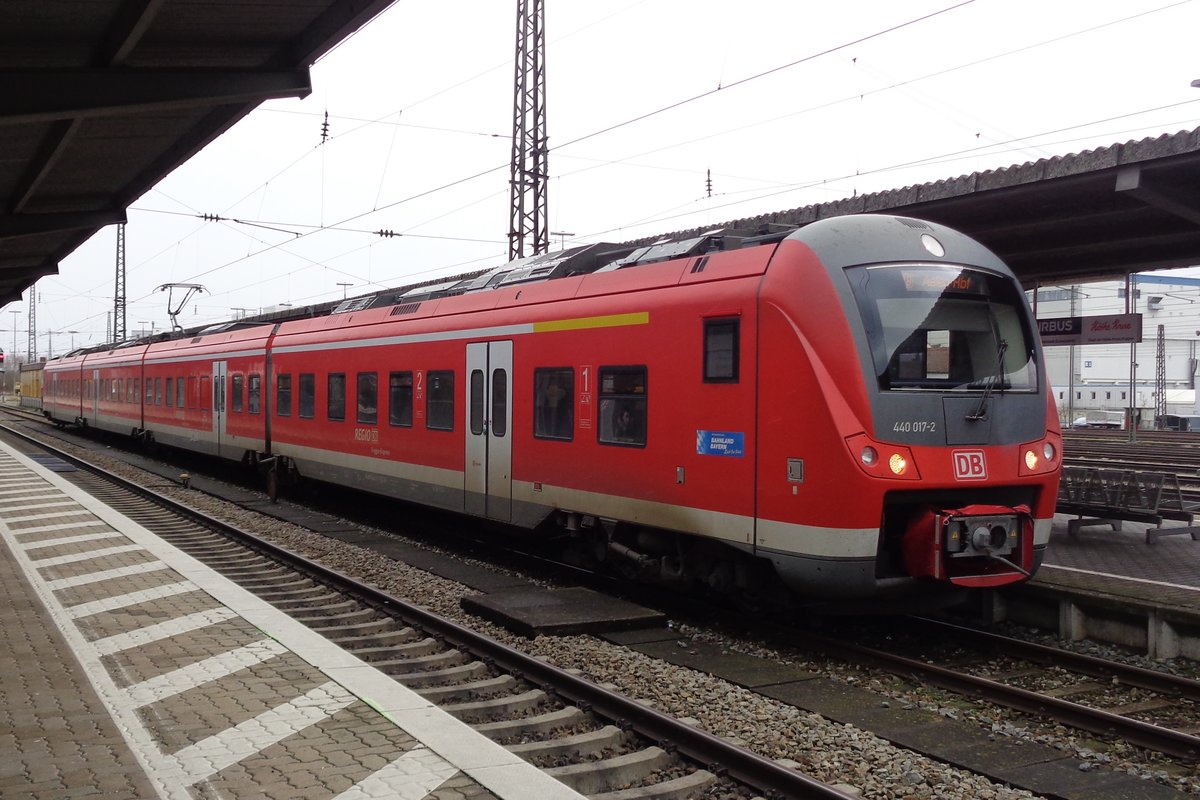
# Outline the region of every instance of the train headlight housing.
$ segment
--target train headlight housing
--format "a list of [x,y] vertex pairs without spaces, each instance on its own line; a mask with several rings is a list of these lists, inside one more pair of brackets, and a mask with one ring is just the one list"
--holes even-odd
[[1048,432],[1045,438],[1037,441],[1024,443],[1019,449],[1018,474],[1023,475],[1030,475],[1050,473],[1056,471],[1059,466],[1061,447],[1061,440],[1056,433]]
[[911,450],[907,446],[877,442],[864,432],[845,438],[849,457],[856,461],[860,469],[869,476],[881,479],[915,481],[921,479],[920,470]]

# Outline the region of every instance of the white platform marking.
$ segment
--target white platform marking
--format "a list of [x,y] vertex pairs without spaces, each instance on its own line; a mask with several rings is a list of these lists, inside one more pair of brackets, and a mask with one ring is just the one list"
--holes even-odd
[[100,582],[108,580],[159,571],[168,570],[168,566],[160,562],[147,562],[140,564],[99,571],[71,577],[46,581],[46,585],[52,590],[56,591]]
[[[9,523],[19,523],[32,521],[42,519],[54,519],[73,514],[76,515],[86,514],[87,512],[77,507],[72,510],[68,510],[48,511],[43,509],[38,513],[28,514],[21,516],[10,516],[5,520]],[[10,511],[13,509],[4,509]]]
[[30,486],[25,488],[13,489],[0,489],[0,496],[8,496],[30,494],[35,488],[47,490],[42,494],[36,495],[33,497],[51,497],[56,495],[49,491],[48,487],[40,486]]
[[370,800],[374,798],[388,798],[392,800],[420,800],[460,771],[424,746],[419,746],[409,751],[349,789],[336,796],[331,800]]
[[198,630],[237,617],[236,612],[222,606],[169,620],[135,630],[95,640],[92,644],[100,655],[108,655]]
[[188,783],[194,783],[210,777],[248,757],[291,736],[349,706],[357,699],[337,683],[330,681],[294,700],[267,711],[219,734],[209,737],[174,754],[174,759],[184,774]]
[[131,686],[126,690],[130,698],[138,707],[162,700],[230,675],[288,652],[283,646],[271,639],[265,639],[222,653]]
[[198,591],[198,587],[188,580],[140,591],[64,607],[66,614],[75,619],[115,610],[177,595]]
[[[90,527],[107,527],[107,523],[100,520],[92,520],[83,522],[74,522],[30,527],[14,530],[15,535],[23,535],[63,530],[73,530]],[[98,534],[75,537],[31,543],[31,547],[39,547],[66,544],[78,541],[83,541],[105,537]]]
[[[113,555],[146,550],[142,546],[137,544],[119,545],[115,545],[80,553],[34,560],[30,559],[34,567],[38,569],[71,564],[109,557]],[[27,549],[36,549],[37,544],[31,543]],[[120,534],[115,534],[114,539],[123,539]]]
[[28,503],[21,505],[0,505],[0,510],[7,512],[24,511],[37,509],[56,508],[61,508],[65,510],[58,512],[64,514],[69,513],[82,513],[85,511],[82,507],[66,498],[52,498],[48,497],[38,502],[32,503]]

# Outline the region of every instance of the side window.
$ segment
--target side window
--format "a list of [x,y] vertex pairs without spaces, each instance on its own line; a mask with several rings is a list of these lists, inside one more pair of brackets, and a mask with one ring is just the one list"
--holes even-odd
[[427,394],[426,423],[427,428],[441,430],[454,430],[454,373],[450,371],[431,371],[426,374],[427,382]]
[[188,408],[198,408],[196,383],[197,379],[193,376],[189,376],[187,385],[188,389]]
[[574,390],[574,368],[537,368],[534,373],[534,435],[538,438],[573,440],[574,424],[573,416],[575,399]]
[[154,391],[155,399],[154,404],[161,406],[163,403],[163,384],[161,376],[154,379]]
[[166,380],[165,394],[166,406],[174,406],[174,379],[169,376]]
[[410,370],[403,372],[392,372],[389,376],[389,423],[394,426],[411,427],[413,423],[413,374]]
[[199,405],[200,410],[210,410],[212,397],[212,379],[208,376],[201,376],[200,380]]
[[330,420],[340,421],[345,419],[346,381],[345,373],[335,373],[328,376],[327,385],[327,415]]
[[484,412],[485,405],[484,386],[484,371],[476,369],[471,371],[469,378],[470,382],[470,400],[469,423],[470,430],[473,435],[481,435],[484,431],[484,423],[485,419]]
[[704,359],[703,378],[704,382],[737,382],[739,378],[739,343],[740,321],[736,319],[704,320]]
[[184,409],[186,400],[186,385],[184,376],[176,379],[176,406]]
[[644,366],[625,367],[601,367],[599,371],[599,394],[600,400],[599,423],[599,439],[601,443],[634,446],[646,446],[647,398],[647,372]]
[[243,411],[244,403],[244,376],[240,374],[235,374],[231,377],[230,402],[230,411],[239,413]]
[[277,416],[290,416],[292,403],[292,379],[290,374],[282,374],[277,376],[277,390],[275,407]]
[[153,393],[153,379],[149,378],[145,378],[145,391],[144,404],[147,406],[153,405],[154,394]]
[[377,423],[378,415],[378,400],[377,373],[357,373],[357,411],[356,420],[360,423],[373,425]]
[[507,379],[507,372],[502,369],[494,369],[492,373],[492,382],[491,435],[498,437],[506,436],[508,394]]
[[256,414],[260,413],[261,407],[261,376],[257,374],[252,374],[248,376],[248,396],[247,409],[249,413]]
[[310,373],[306,374],[302,373],[299,377],[299,415],[301,418],[310,419],[314,417],[315,411],[315,375]]

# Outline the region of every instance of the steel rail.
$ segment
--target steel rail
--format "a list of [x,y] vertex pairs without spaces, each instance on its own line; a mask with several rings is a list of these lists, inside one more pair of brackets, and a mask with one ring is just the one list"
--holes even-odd
[[969,640],[982,646],[990,647],[1006,655],[1015,656],[1040,663],[1057,665],[1091,676],[1116,678],[1121,684],[1169,695],[1200,701],[1200,681],[1173,674],[1107,660],[1098,657],[1008,637],[944,621],[914,616],[914,621],[941,632],[949,641]]
[[871,664],[896,674],[906,675],[914,679],[959,693],[983,699],[1005,707],[1056,720],[1077,728],[1099,734],[1119,737],[1135,745],[1185,760],[1200,760],[1200,737],[1176,731],[1079,704],[938,666],[873,648],[820,637],[805,637],[803,645],[845,661]]
[[216,518],[196,510],[3,424],[0,429],[50,452],[125,489],[213,529],[265,555],[291,566],[384,612],[395,614],[419,625],[449,643],[469,651],[517,677],[527,679],[547,691],[627,727],[671,750],[693,759],[715,773],[728,775],[764,792],[804,800],[851,800],[851,795],[624,696],[607,689],[404,600]]

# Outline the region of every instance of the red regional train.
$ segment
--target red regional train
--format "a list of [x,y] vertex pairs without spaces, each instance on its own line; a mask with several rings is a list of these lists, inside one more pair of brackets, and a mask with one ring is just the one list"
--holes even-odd
[[349,303],[322,317],[205,330],[195,334],[71,354],[45,365],[44,412],[55,421],[119,432],[268,468],[270,478],[298,475],[499,521],[562,540],[647,578],[700,584],[749,598],[775,583],[809,598],[880,599],[904,592],[998,586],[1024,580],[1038,569],[1048,540],[1060,470],[1061,436],[1035,327],[1018,280],[992,252],[957,231],[911,218],[856,214],[757,237],[721,232],[639,248],[595,245],[524,259],[462,281]]

